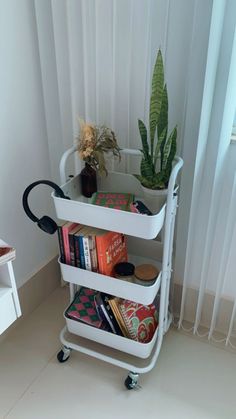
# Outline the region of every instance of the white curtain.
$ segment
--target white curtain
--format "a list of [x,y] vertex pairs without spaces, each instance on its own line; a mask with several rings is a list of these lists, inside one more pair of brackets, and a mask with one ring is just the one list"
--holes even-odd
[[[231,343],[230,338],[233,334],[235,311],[236,287],[235,279],[236,265],[235,259],[236,237],[236,224],[235,220],[236,208],[236,149],[235,144],[230,144],[230,140],[236,103],[236,41],[235,37],[236,23],[236,4],[234,0],[226,2],[214,1],[209,44],[203,98],[198,140],[196,152],[191,204],[183,278],[183,290],[179,322],[179,327],[183,327],[183,322],[189,309],[189,299],[192,295],[192,305],[191,309],[194,323],[192,329],[194,333],[199,334],[199,325],[204,324],[207,328],[206,334],[210,340],[215,338],[214,333],[221,330],[225,335],[224,340],[226,344]],[[180,254],[179,246],[181,239],[177,238],[177,265]],[[195,289],[195,299],[189,290]],[[227,308],[224,299],[229,303]]]
[[[186,92],[189,72],[189,57],[192,39],[193,26],[200,22],[207,22],[212,1],[180,0],[113,0],[35,0],[35,9],[38,32],[39,48],[48,132],[49,151],[51,160],[53,178],[58,180],[58,165],[60,156],[65,149],[71,146],[78,131],[78,115],[91,122],[109,125],[115,131],[120,147],[140,148],[141,144],[138,129],[138,118],[148,120],[151,75],[159,46],[164,57],[169,96],[169,126],[178,125],[178,142],[180,151],[184,123]],[[196,8],[203,10],[195,22]]]
[[[137,122],[138,118],[148,120],[151,75],[157,51],[160,46],[163,52],[169,97],[169,126],[178,125],[178,151],[184,158],[185,162],[181,182],[176,249],[175,280],[182,283],[183,291],[182,303],[179,308],[180,327],[185,319],[188,306],[193,306],[195,333],[204,319],[204,300],[207,290],[213,294],[211,317],[209,321],[210,337],[216,326],[222,294],[230,294],[233,302],[236,288],[233,283],[234,257],[233,248],[236,238],[233,224],[235,204],[234,159],[229,140],[230,123],[232,125],[234,110],[230,104],[229,95],[234,91],[231,79],[234,69],[232,63],[234,30],[236,13],[234,0],[127,0],[35,0],[35,15],[37,27],[48,139],[53,180],[59,181],[58,164],[63,151],[71,146],[78,131],[77,117],[80,116],[91,122],[107,125],[114,129],[121,147],[137,148],[141,146]],[[227,323],[230,334],[233,327],[234,310],[233,305]],[[197,290],[197,297],[194,303],[188,293],[189,288]],[[123,166],[123,170],[134,168]]]

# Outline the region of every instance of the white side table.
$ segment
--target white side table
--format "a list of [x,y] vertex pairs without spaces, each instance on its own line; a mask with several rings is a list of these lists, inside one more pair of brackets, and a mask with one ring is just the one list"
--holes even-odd
[[14,273],[12,263],[12,261],[5,262],[7,263],[0,264],[0,335],[19,317],[21,316],[21,310],[19,302]]

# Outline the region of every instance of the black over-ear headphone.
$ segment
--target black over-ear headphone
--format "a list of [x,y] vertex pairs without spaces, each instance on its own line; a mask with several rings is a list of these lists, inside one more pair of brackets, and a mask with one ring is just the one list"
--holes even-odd
[[55,221],[49,217],[47,216],[43,216],[42,218],[38,219],[31,211],[28,204],[28,196],[31,190],[35,187],[40,184],[44,184],[52,187],[55,191],[58,196],[65,199],[70,199],[70,198],[64,195],[64,193],[60,187],[56,184],[48,180],[39,180],[29,185],[25,190],[23,195],[22,202],[24,210],[27,215],[33,222],[37,222],[38,227],[44,231],[50,234],[54,234],[57,230],[57,225]]

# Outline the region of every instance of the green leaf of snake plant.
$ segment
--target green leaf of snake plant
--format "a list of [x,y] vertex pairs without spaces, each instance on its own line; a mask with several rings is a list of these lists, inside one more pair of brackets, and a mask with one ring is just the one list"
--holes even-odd
[[172,142],[176,142],[177,132],[176,127],[175,127],[169,136],[169,138],[167,140],[163,150],[163,154],[162,169],[163,171],[166,167],[167,161],[169,156],[172,144]]
[[149,157],[148,155],[148,159],[142,158],[140,168],[141,175],[146,178],[152,178],[155,172],[154,173],[153,166],[150,155]]
[[166,83],[163,90],[162,98],[162,102],[161,105],[160,114],[157,127],[158,138],[158,140],[160,136],[164,129],[166,129],[166,136],[160,142],[160,153],[161,169],[163,166],[163,157],[164,147],[166,142],[168,130],[168,99],[167,88]]
[[156,166],[157,160],[159,156],[160,148],[163,143],[165,143],[167,134],[167,128],[165,127],[162,132],[160,136],[159,135],[155,150],[154,157],[154,169]]
[[171,144],[169,153],[165,166],[165,183],[168,183],[172,168],[172,164],[176,153],[177,145],[177,127],[175,127],[170,135],[171,139]]
[[150,189],[154,189],[153,186],[153,180],[151,179],[146,179],[146,178],[139,175],[134,174],[134,177],[138,179],[141,184],[145,187],[149,188]]
[[156,60],[153,73],[152,80],[152,89],[150,101],[149,119],[150,131],[151,156],[153,158],[154,141],[156,129],[160,113],[162,99],[162,95],[164,82],[164,70],[163,61],[162,57],[161,50],[159,49]]
[[142,150],[146,159],[149,154],[149,147],[147,139],[147,130],[145,125],[142,120],[138,119],[138,122],[139,130],[141,138],[143,150]]

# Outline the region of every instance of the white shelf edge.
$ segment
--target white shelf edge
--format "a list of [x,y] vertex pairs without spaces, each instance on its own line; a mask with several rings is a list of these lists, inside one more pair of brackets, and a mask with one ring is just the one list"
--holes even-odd
[[67,326],[69,332],[76,335],[96,342],[106,346],[123,352],[128,353],[139,358],[145,359],[149,357],[152,351],[159,334],[159,328],[158,325],[153,336],[150,342],[144,343],[133,340],[126,337],[117,335],[111,332],[105,331],[101,329],[96,328],[81,322],[66,317],[64,311],[64,316]]
[[89,288],[112,295],[139,303],[145,305],[151,304],[159,290],[161,282],[162,274],[161,270],[154,284],[150,286],[145,286],[134,283],[130,283],[126,281],[115,278],[90,271],[82,269],[69,265],[60,262],[60,258],[58,262],[60,266],[62,275],[64,281]]
[[[92,204],[82,196],[79,187],[79,174],[61,187],[66,196],[71,196],[70,201],[59,197],[53,192],[51,195],[53,199],[57,216],[59,219],[66,220],[107,230],[119,232],[136,237],[147,239],[147,240],[154,239],[162,229],[164,224],[166,209],[166,203],[156,210],[158,211],[150,216],[133,213],[129,211],[125,211]],[[142,199],[142,191],[134,184],[135,180],[134,176],[116,172],[109,172],[111,186],[104,184],[99,190],[105,190],[109,191],[113,188],[119,192],[123,189],[126,194],[128,190],[135,195],[136,199]]]

